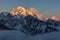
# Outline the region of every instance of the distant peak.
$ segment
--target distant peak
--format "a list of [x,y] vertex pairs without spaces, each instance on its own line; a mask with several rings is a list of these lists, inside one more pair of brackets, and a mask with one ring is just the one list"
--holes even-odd
[[56,16],[53,16],[49,19],[55,20],[59,20],[60,19]]

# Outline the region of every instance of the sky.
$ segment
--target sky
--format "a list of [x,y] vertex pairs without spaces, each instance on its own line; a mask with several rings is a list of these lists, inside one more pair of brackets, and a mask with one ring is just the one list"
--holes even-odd
[[28,8],[32,8],[30,7],[34,8],[44,15],[48,17],[55,15],[56,16],[60,17],[60,0],[0,0],[0,9],[2,9],[2,11],[9,11],[9,10],[18,6],[22,6],[28,9]]

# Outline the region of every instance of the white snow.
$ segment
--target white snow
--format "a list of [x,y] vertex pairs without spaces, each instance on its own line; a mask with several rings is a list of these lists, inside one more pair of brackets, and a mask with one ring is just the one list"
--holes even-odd
[[16,30],[0,30],[0,40],[60,40],[60,32],[56,32],[48,33],[40,34],[33,36],[28,35]]

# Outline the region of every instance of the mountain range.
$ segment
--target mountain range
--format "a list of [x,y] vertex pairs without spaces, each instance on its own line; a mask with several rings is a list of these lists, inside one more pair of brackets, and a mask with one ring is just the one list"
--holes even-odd
[[49,32],[48,33],[55,31],[57,32],[59,30],[56,28],[58,24],[57,22],[58,18],[53,19],[55,20],[51,19],[48,19],[47,17],[46,21],[42,14],[40,14],[36,11],[38,10],[36,10],[32,8],[31,8],[28,10],[27,10],[22,7],[18,7],[13,9],[9,12],[4,12],[0,13],[0,29],[3,30],[17,30],[29,35],[33,35],[38,34],[45,33]]

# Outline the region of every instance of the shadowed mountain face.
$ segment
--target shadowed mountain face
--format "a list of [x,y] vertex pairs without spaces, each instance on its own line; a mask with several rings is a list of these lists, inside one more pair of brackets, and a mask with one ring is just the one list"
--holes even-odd
[[12,30],[12,29],[8,27],[3,24],[0,24],[0,30]]
[[14,15],[10,15],[12,14],[7,12],[2,12],[0,15],[0,29],[3,30],[19,30],[24,33],[31,35],[33,35],[43,33],[49,32],[58,31],[55,26],[57,25],[56,22],[56,21],[50,19],[45,21],[46,20],[41,20],[39,19],[35,16],[30,16],[32,15],[25,16],[21,14],[16,15],[12,16]]

